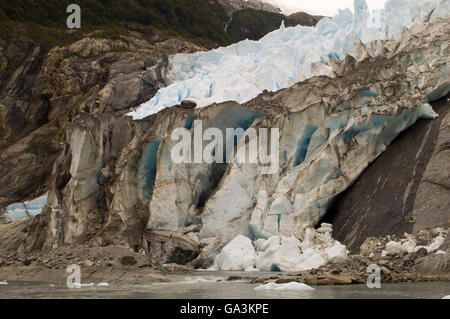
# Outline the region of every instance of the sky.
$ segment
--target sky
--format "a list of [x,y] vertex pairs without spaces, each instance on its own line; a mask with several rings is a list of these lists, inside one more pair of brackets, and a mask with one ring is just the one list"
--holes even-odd
[[[283,10],[285,14],[289,14],[300,11],[304,11],[311,14],[315,14],[329,16],[333,16],[338,13],[338,9],[350,8],[353,12],[353,0],[262,0],[273,4]],[[370,9],[380,8],[384,8],[384,4],[388,1],[386,0],[366,0],[367,4],[368,4]]]

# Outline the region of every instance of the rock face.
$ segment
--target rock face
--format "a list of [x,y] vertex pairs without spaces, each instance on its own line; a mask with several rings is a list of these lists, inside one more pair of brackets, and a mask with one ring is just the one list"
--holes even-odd
[[432,121],[422,120],[399,136],[387,150],[368,168],[351,188],[339,197],[334,205],[328,212],[324,220],[334,224],[336,238],[344,243],[353,251],[357,251],[364,240],[368,237],[372,237],[417,232],[424,229],[437,226],[444,227],[450,225],[450,192],[449,188],[450,172],[450,143],[450,105],[448,96],[432,104],[440,117]]
[[1,211],[0,209],[0,225],[2,224],[6,224],[11,222],[7,214],[7,213],[6,209],[2,209]]
[[[0,162],[0,208],[16,202],[36,197],[46,191],[55,160],[64,147],[64,130],[79,114],[91,114],[118,113],[124,110],[128,110],[151,98],[160,87],[165,85],[165,77],[166,56],[181,52],[190,53],[203,49],[186,41],[175,39],[171,39],[151,45],[139,38],[123,37],[117,40],[94,38],[86,38],[65,47],[56,47],[47,52],[29,39],[19,37],[7,42],[0,39]],[[146,68],[158,65],[150,71]]]
[[[376,42],[360,48],[360,59],[349,58],[335,63],[336,77],[315,77],[275,93],[264,93],[248,103],[225,102],[200,109],[187,109],[180,106],[172,107],[138,121],[119,114],[88,114],[78,117],[67,129],[63,150],[55,161],[49,184],[49,201],[42,214],[33,220],[25,244],[28,249],[38,249],[85,243],[94,246],[121,244],[144,250],[157,261],[184,263],[191,261],[198,266],[210,265],[219,251],[236,236],[243,235],[251,239],[268,239],[273,236],[294,236],[303,243],[307,238],[307,229],[316,226],[336,197],[354,183],[372,161],[383,153],[397,136],[421,118],[431,119],[436,115],[427,103],[445,96],[450,88],[447,75],[449,62],[449,20],[438,19],[432,23],[414,26],[401,41]],[[275,156],[272,160],[274,171],[269,171],[261,158],[254,164],[239,164],[236,154],[231,154],[232,164],[177,164],[170,155],[175,143],[171,135],[178,127],[192,133],[215,127],[224,137],[227,128],[257,129],[258,134],[235,141],[237,151],[248,150],[255,139],[264,140],[263,128],[279,129],[279,152],[273,149],[276,139],[271,143]],[[329,258],[339,257],[339,247],[328,251]],[[270,131],[266,137],[270,141],[277,131]],[[215,154],[225,148],[225,144],[215,148]],[[380,53],[377,45],[390,49]],[[203,148],[210,143],[203,141]],[[197,151],[191,146],[191,154]]]

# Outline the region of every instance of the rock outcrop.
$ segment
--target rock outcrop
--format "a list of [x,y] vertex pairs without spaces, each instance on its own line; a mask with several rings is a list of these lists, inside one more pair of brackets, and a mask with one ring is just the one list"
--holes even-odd
[[[55,47],[48,52],[30,39],[23,37],[18,37],[8,42],[0,40],[0,162],[0,208],[12,203],[36,197],[46,191],[55,160],[64,147],[64,129],[80,114],[92,114],[119,113],[124,110],[128,110],[151,98],[160,87],[165,85],[165,69],[167,65],[166,56],[181,52],[190,53],[203,49],[200,47],[181,39],[171,39],[151,45],[142,39],[131,37],[122,37],[116,40],[97,38],[95,34],[64,47]],[[158,64],[149,72],[147,69]]]

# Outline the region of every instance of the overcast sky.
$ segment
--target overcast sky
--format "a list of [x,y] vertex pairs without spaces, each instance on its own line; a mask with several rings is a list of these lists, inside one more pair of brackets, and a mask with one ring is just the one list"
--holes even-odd
[[[318,14],[328,16],[332,16],[338,13],[339,9],[349,8],[353,10],[353,0],[263,0],[266,2],[272,3],[277,5],[284,11],[288,14],[299,11],[305,11],[311,14]],[[379,8],[384,8],[384,5],[387,0],[366,0],[370,8],[370,9]]]

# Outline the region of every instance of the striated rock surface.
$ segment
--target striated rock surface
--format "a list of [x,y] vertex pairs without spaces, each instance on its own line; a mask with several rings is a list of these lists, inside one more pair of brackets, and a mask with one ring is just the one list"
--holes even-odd
[[415,232],[435,226],[446,227],[450,226],[450,192],[448,183],[450,176],[450,148],[450,106],[448,96],[431,105],[440,116],[432,121],[422,120],[399,136],[389,148],[368,168],[351,188],[340,196],[324,218],[325,221],[332,222],[335,227],[335,237],[344,243],[353,251],[357,251],[362,243],[366,238]]

